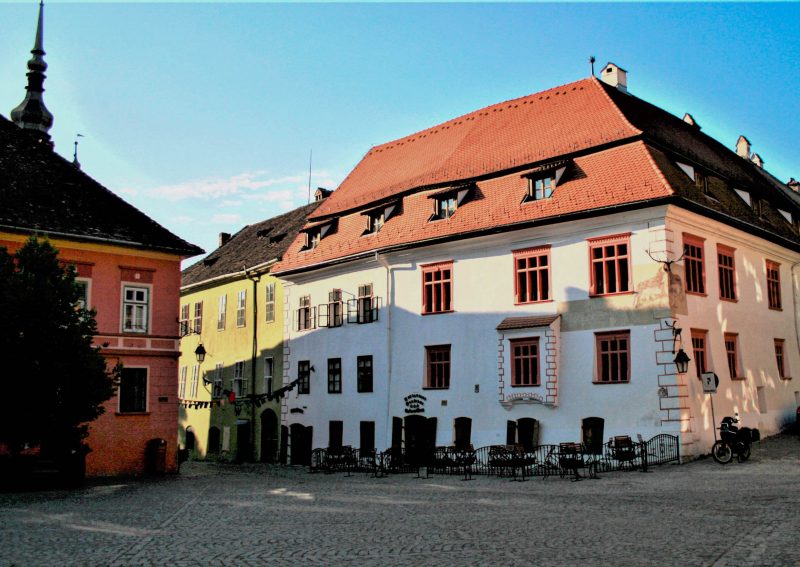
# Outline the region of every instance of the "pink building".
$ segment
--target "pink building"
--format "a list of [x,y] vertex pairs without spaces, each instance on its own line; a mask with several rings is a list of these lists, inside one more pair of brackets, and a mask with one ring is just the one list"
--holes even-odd
[[11,112],[13,123],[0,115],[0,244],[13,252],[33,234],[48,238],[59,251],[63,263],[75,265],[85,292],[85,304],[96,309],[99,335],[96,339],[111,366],[123,364],[122,379],[117,395],[105,403],[105,413],[91,425],[87,442],[93,451],[86,457],[88,476],[144,473],[147,447],[158,447],[150,466],[170,472],[177,470],[176,447],[178,416],[177,393],[179,345],[177,318],[178,314],[181,259],[203,253],[201,249],[176,236],[82,172],[76,159],[72,164],[54,152],[47,133],[53,121],[42,100],[44,73],[42,38],[42,7],[33,54],[29,66],[26,100]]

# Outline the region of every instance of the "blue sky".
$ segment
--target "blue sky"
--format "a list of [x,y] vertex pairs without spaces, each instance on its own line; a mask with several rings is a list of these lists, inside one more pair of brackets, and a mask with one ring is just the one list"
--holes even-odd
[[[221,231],[229,232],[303,204],[307,199],[309,151],[313,149],[312,186],[335,188],[371,146],[400,137],[476,109],[589,76],[588,56],[597,57],[597,69],[610,60],[627,69],[630,92],[675,114],[692,113],[705,131],[732,148],[739,134],[746,135],[771,172],[783,180],[800,177],[797,142],[800,125],[800,3],[633,4],[481,4],[67,3],[51,0],[45,7],[46,103],[56,120],[51,133],[59,153],[71,158],[76,133],[82,133],[79,157],[85,171],[177,234],[211,252]],[[34,37],[38,2],[0,3],[0,114],[6,116],[24,97],[26,64]]]

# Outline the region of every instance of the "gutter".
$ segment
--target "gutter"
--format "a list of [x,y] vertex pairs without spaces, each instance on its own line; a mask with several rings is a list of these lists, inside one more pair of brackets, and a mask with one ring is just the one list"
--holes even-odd
[[31,234],[35,235],[39,234],[58,237],[70,240],[84,241],[116,244],[121,246],[139,248],[147,250],[176,253],[181,256],[187,258],[204,253],[204,250],[195,246],[192,248],[173,248],[153,245],[107,237],[100,237],[85,235],[81,235],[50,230],[6,225],[0,225],[0,228],[10,230],[8,231],[24,234]]
[[250,448],[252,461],[255,461],[256,451],[255,420],[255,412],[256,408],[255,401],[256,373],[256,364],[258,356],[257,334],[258,322],[258,316],[257,285],[261,278],[261,274],[255,273],[251,276],[251,271],[243,267],[243,271],[246,277],[253,282],[253,322],[251,364],[251,386],[249,395],[250,403]]
[[193,289],[204,285],[218,282],[227,279],[232,279],[243,276],[248,277],[248,272],[261,272],[278,262],[278,259],[276,258],[249,268],[245,268],[241,271],[228,273],[180,287],[181,293],[189,291]]
[[393,295],[391,269],[385,258],[375,251],[374,258],[386,271],[386,296],[387,324],[386,338],[387,346],[387,379],[386,384],[387,392],[386,397],[385,428],[385,435],[389,437],[391,429],[390,425],[391,421],[390,407],[392,378],[392,354],[393,350],[392,343],[392,317]]

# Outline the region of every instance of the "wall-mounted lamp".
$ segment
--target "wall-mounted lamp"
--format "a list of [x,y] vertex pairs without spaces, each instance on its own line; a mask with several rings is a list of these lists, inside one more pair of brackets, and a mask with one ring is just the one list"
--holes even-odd
[[206,351],[202,343],[200,343],[197,347],[194,352],[198,363],[202,363],[204,360],[206,355]]
[[309,369],[310,371],[311,372],[315,372],[315,368],[312,364]]
[[674,363],[675,363],[677,372],[680,374],[686,373],[689,365],[690,359],[683,349],[681,348],[678,352],[675,358]]
[[677,321],[675,321],[671,324],[666,322],[666,326],[671,329],[673,338],[672,353],[676,355],[674,361],[677,373],[682,374],[687,372],[690,360],[691,360],[681,347],[676,354],[676,344],[680,339],[682,344],[681,335],[682,329],[676,327]]

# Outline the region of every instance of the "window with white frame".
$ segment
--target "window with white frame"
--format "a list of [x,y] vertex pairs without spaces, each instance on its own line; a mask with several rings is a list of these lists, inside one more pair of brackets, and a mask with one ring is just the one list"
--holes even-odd
[[187,375],[187,368],[188,367],[184,366],[180,368],[178,394],[179,398],[185,398],[186,383]]
[[193,303],[194,304],[193,321],[192,326],[194,334],[200,334],[202,330],[203,306],[203,301]]
[[217,330],[224,330],[226,323],[227,298],[227,294],[222,294],[219,298],[218,305]]
[[216,364],[212,384],[212,397],[217,398],[222,397],[223,391],[223,363],[218,363]]
[[89,309],[89,280],[85,279],[75,279],[75,286],[78,292],[78,299],[76,304],[79,309]]
[[237,304],[236,321],[237,327],[244,327],[246,323],[246,302],[247,290],[240,290],[237,295]]
[[264,392],[271,394],[273,388],[274,366],[274,361],[273,357],[264,357]]
[[194,400],[197,396],[199,380],[199,372],[200,368],[199,365],[194,365],[192,370],[192,374],[189,397]]
[[181,337],[185,336],[189,334],[189,312],[190,306],[188,303],[181,305],[180,313],[180,322],[179,333]]
[[271,323],[275,321],[275,282],[271,282],[266,285],[265,292],[265,318],[267,323]]
[[234,368],[234,375],[232,383],[232,389],[236,396],[237,397],[246,395],[246,382],[244,378],[244,368],[245,364],[243,360],[235,363]]
[[126,286],[123,289],[123,332],[144,333],[148,332],[149,299],[150,289],[145,287]]

